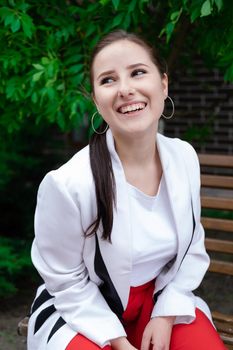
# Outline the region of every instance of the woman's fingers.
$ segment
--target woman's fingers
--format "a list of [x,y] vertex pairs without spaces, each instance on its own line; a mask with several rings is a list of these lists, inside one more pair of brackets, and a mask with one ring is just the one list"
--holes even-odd
[[143,334],[141,345],[141,350],[148,350],[150,349],[151,341],[151,332],[150,334],[149,329],[146,328]]

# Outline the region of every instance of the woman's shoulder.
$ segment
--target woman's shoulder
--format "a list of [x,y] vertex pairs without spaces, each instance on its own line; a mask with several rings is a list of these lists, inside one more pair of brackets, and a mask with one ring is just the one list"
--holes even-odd
[[165,136],[161,134],[158,134],[158,140],[161,148],[166,149],[166,153],[170,159],[177,163],[179,159],[180,163],[181,164],[185,164],[186,167],[188,171],[194,171],[198,174],[200,170],[199,164],[199,160],[196,152],[192,145],[188,142],[179,138],[173,138]]
[[179,138],[175,137],[174,138],[163,135],[159,133],[158,132],[158,136],[159,142],[169,149],[170,149],[174,152],[183,152],[187,154],[187,155],[191,155],[191,154],[196,157],[197,157],[196,151],[195,150],[193,146],[188,142]]
[[89,146],[86,146],[74,155],[65,163],[56,169],[49,171],[44,177],[40,185],[40,187],[45,183],[51,183],[57,187],[66,188],[69,192],[74,190],[81,189],[92,184],[93,181],[90,163],[89,150]]

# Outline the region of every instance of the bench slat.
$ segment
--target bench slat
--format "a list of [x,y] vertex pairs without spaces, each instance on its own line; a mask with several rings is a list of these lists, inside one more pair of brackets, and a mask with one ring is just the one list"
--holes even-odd
[[228,253],[233,254],[233,242],[231,241],[216,239],[211,238],[207,238],[205,239],[205,243],[207,250],[209,250],[219,252]]
[[210,265],[209,267],[209,271],[219,273],[233,276],[233,263],[229,262],[222,261],[218,260],[211,259]]
[[229,155],[219,155],[213,154],[215,155],[205,154],[198,154],[199,160],[201,165],[213,166],[220,167],[225,167],[230,168],[228,167],[233,167],[233,156]]
[[[229,336],[233,336],[233,325],[231,324],[219,321],[215,321],[215,324],[219,332],[222,332]],[[232,345],[233,343],[233,337],[232,339]]]
[[201,199],[201,203],[202,207],[206,208],[217,209],[229,210],[233,210],[233,199],[231,198],[212,197],[206,196],[202,196]]
[[229,334],[229,335],[225,333],[220,331],[219,334],[224,343],[224,344],[228,346],[228,349],[232,349],[233,343],[233,338],[231,334]]
[[205,175],[201,175],[201,185],[203,186],[217,188],[229,189],[233,189],[233,178],[229,176],[210,175],[203,174]]
[[212,314],[214,320],[223,321],[223,322],[232,323],[233,326],[233,315],[227,315],[217,311],[213,311]]
[[205,229],[210,229],[220,231],[229,232],[233,232],[233,220],[221,219],[211,218],[207,217],[203,217],[202,216],[201,221]]

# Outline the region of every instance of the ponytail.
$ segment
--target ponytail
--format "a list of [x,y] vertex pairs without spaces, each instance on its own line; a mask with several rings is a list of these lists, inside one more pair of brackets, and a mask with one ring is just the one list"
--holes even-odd
[[[103,230],[102,234],[102,238],[111,242],[111,235],[113,223],[113,207],[116,206],[116,188],[114,174],[113,172],[111,158],[107,146],[106,137],[106,133],[100,134],[94,133],[91,138],[89,143],[90,151],[90,160],[95,186],[96,199],[97,209],[97,215],[96,219],[89,227],[86,232],[86,236],[90,236],[96,233],[96,232],[99,227],[100,223],[102,223]],[[106,125],[104,122],[104,128]]]

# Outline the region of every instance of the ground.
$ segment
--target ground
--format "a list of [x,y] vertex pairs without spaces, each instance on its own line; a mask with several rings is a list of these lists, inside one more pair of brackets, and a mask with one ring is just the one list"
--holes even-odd
[[[22,304],[15,305],[11,307],[10,305],[1,305],[0,316],[0,350],[26,350],[26,338],[18,336],[17,331],[17,325],[20,320],[28,313],[28,306],[22,298]],[[21,298],[17,299],[20,301]]]
[[[26,341],[25,337],[19,336],[17,334],[17,324],[23,317],[27,315],[32,301],[34,292],[32,287],[28,286],[26,291],[21,291],[17,297],[7,300],[0,300],[0,350],[26,350]],[[207,302],[212,310],[220,311],[224,313],[233,314],[233,302],[232,298],[233,294],[233,288],[232,277],[228,276],[222,276],[208,273],[205,278],[201,286],[196,293],[204,298]]]

